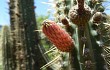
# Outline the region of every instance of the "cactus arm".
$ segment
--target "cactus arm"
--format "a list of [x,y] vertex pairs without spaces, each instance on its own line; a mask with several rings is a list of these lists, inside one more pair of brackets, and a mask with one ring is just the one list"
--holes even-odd
[[77,49],[75,48],[69,53],[70,55],[70,61],[71,69],[74,70],[80,70],[79,61],[77,57]]
[[[91,48],[93,48],[93,52],[95,61],[96,69],[99,70],[104,70],[105,63],[103,57],[102,58],[103,48],[101,46],[100,48],[96,41],[99,40],[100,40],[100,35],[98,33],[98,36],[93,36],[95,35],[90,34],[90,37],[92,42],[91,42],[93,47]],[[92,22],[90,22],[89,27],[90,32],[92,30],[93,30],[91,26]]]
[[71,69],[75,70],[73,69],[77,70],[80,70],[80,62],[79,64],[80,57],[78,56],[79,52],[79,47],[78,49],[79,44],[78,39],[77,26],[73,24],[70,22],[69,27],[70,28],[66,28],[67,32],[70,33],[70,34],[74,40],[75,48],[69,53],[70,55],[70,61]]
[[[86,23],[85,28],[82,27],[79,27],[79,29],[78,29],[78,42],[79,42],[79,45],[77,46],[78,54],[77,57],[78,57],[80,64],[80,68],[81,70],[85,70],[86,69],[86,65],[85,62],[89,61],[85,59],[85,56],[84,56],[85,54],[84,53],[87,48],[91,51],[88,53],[88,55],[95,55],[93,54],[92,44],[91,44],[90,35],[89,35],[89,30],[88,30],[88,27]],[[89,59],[92,62],[93,66],[92,66],[92,70],[95,70],[95,66],[94,63],[95,63],[94,57],[90,57],[91,59]],[[89,56],[88,57],[89,57]]]
[[79,52],[78,57],[79,57],[80,69],[83,70],[84,70],[84,65],[83,62],[84,64],[83,54],[83,50],[84,44],[81,39],[83,36],[84,38],[84,30],[83,32],[82,27],[79,28],[78,26],[78,40],[79,44],[78,48]]
[[[90,33],[89,24],[86,24],[85,32],[86,31],[85,33],[87,38],[87,41],[86,46],[89,48],[90,52],[90,56],[92,63],[92,67],[90,67],[94,70],[96,70],[96,64],[94,55],[94,51],[93,47],[94,47],[92,43],[94,41],[91,41]],[[92,56],[91,57],[91,55],[92,55]]]

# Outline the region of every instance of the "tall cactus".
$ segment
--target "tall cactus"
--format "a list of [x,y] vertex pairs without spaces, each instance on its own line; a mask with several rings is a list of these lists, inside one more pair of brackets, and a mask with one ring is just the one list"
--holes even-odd
[[10,30],[8,26],[3,26],[2,28],[1,37],[1,41],[2,53],[3,59],[2,57],[3,61],[3,70],[11,70],[12,68],[11,63],[12,65],[12,61],[11,54],[12,54],[11,51],[12,47],[11,49],[11,44],[10,40],[11,42],[10,37]]
[[[27,45],[27,54],[31,56],[28,57],[30,62],[29,63],[29,64],[33,62],[31,61],[34,61],[34,64],[31,65],[33,65],[33,69],[35,70],[38,69],[39,70],[42,65],[47,63],[48,59],[44,57],[43,53],[42,55],[43,51],[42,50],[44,49],[42,45],[41,46],[40,42],[39,38],[40,40],[39,33],[34,31],[37,30],[36,20],[34,11],[35,7],[34,4],[34,0],[29,1],[31,0],[23,0],[25,1],[21,0],[22,4],[21,6],[23,7],[21,8],[25,10],[22,10],[24,15],[23,17],[23,21],[25,24],[25,28],[26,32],[25,33],[26,39],[27,43],[26,41]],[[50,68],[46,68],[50,70],[52,69]],[[27,9],[24,9],[25,8]]]
[[26,47],[25,38],[25,34],[24,25],[22,21],[22,17],[20,13],[21,13],[20,10],[21,12],[19,0],[14,1],[16,0],[10,0],[10,14],[11,26],[11,30],[12,44],[12,51],[13,55],[12,58],[13,56],[12,70],[22,70],[20,69],[25,70],[26,68],[26,53],[25,49]]
[[[45,64],[47,63],[46,57],[45,59],[43,53],[42,55],[42,50],[40,50],[44,48],[40,45],[39,41],[39,37],[37,32],[34,31],[38,28],[36,28],[36,23],[34,9],[34,1],[32,0],[10,0],[10,12],[11,24],[11,28],[12,44],[12,48],[13,58],[13,62],[12,66],[13,66],[12,70],[40,70],[40,67]],[[52,69],[50,68],[46,68],[50,70]]]

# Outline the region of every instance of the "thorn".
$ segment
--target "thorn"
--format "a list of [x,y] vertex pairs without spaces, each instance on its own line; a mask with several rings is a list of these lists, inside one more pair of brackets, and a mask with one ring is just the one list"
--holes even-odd
[[20,17],[20,14],[18,13],[15,14],[19,17]]
[[102,23],[109,26],[110,26],[110,24],[106,23]]
[[31,8],[35,9],[38,7],[34,6]]
[[35,30],[35,32],[42,32],[42,30]]
[[52,48],[44,53],[45,54],[46,54],[54,50],[55,49],[57,48],[55,47],[53,48]]
[[39,69],[41,69],[46,68],[50,66],[57,61],[58,61],[61,56],[59,55],[51,61],[46,64]]

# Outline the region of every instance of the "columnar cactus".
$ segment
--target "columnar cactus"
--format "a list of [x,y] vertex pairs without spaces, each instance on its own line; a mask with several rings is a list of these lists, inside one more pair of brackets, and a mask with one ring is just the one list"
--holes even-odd
[[1,38],[1,45],[0,45],[2,48],[2,53],[3,59],[2,57],[3,61],[3,70],[12,70],[12,65],[11,67],[12,61],[11,55],[12,57],[11,53],[12,55],[12,51],[11,48],[12,50],[11,45],[10,34],[10,30],[8,26],[4,26],[2,27]]
[[[24,24],[25,34],[26,38],[25,36],[26,43],[27,55],[30,55],[27,57],[28,63],[29,67],[30,65],[29,69],[32,70],[32,69],[35,70],[39,70],[43,64],[45,64],[49,61],[47,60],[49,59],[44,57],[49,57],[44,55],[41,53],[45,51],[41,51],[44,50],[43,46],[41,44],[39,39],[40,39],[39,33],[35,31],[35,30],[39,29],[37,28],[38,26],[36,24],[36,20],[34,10],[35,10],[34,1],[35,0],[21,0],[22,14],[23,14],[22,18],[23,16],[23,22],[25,25]],[[52,69],[50,68],[46,68],[50,70]]]
[[[45,58],[44,57],[43,53],[42,55],[42,50],[40,49],[44,49],[43,48],[40,43],[39,38],[38,32],[35,32],[35,30],[37,30],[36,26],[36,22],[34,10],[35,9],[34,2],[33,0],[10,0],[10,4],[9,2],[10,7],[11,29],[12,45],[13,50],[12,48],[13,59],[12,70],[38,70],[40,69],[42,65],[46,64],[48,60]],[[50,70],[52,69],[50,68],[46,68]]]
[[16,0],[17,1],[13,0],[10,0],[10,16],[11,20],[10,18],[11,22],[11,31],[12,45],[12,53],[13,57],[12,55],[13,60],[12,58],[13,61],[12,66],[12,70],[21,70],[19,69],[25,70],[26,68],[26,54],[25,50],[26,46],[25,39],[25,33],[24,26],[22,18],[21,14],[22,15],[20,12],[21,12],[20,5],[20,1]]
[[[46,62],[46,61],[43,55],[42,54],[40,49],[42,49],[38,46],[40,46],[39,41],[39,37],[37,33],[35,32],[36,28],[36,23],[34,10],[35,8],[33,0],[29,1],[31,0],[10,0],[9,7],[10,5],[10,14],[11,30],[12,46],[12,69],[10,70],[39,70],[42,65],[47,63]],[[50,70],[52,69],[50,68],[49,68]]]

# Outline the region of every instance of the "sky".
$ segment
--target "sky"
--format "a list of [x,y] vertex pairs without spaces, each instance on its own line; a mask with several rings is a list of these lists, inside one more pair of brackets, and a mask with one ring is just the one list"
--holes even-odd
[[9,24],[9,16],[8,7],[7,0],[0,0],[0,25],[2,25]]
[[[0,25],[9,25],[10,23],[9,14],[8,1],[10,0],[0,0]],[[34,0],[35,2],[36,10],[35,8],[35,13],[37,13],[37,15],[46,15],[47,14],[47,10],[51,7],[49,5],[41,3],[43,2],[47,2],[50,0]],[[109,11],[110,7],[110,2],[106,2],[103,4],[106,8],[105,12],[108,14],[110,14],[110,9]],[[110,0],[108,0],[108,1],[109,1]]]
[[35,5],[37,8],[35,10],[36,14],[41,15],[46,15],[47,14],[47,10],[49,7],[49,5],[45,4],[42,3],[44,2],[48,2],[48,0],[33,0],[35,1]]
[[[10,23],[9,15],[9,11],[8,2],[10,0],[0,0],[0,25],[9,25]],[[43,15],[47,14],[47,9],[50,7],[48,5],[41,3],[43,2],[47,2],[49,0],[34,0],[35,2],[35,6],[38,8],[35,9],[35,13],[37,13],[39,15]]]

